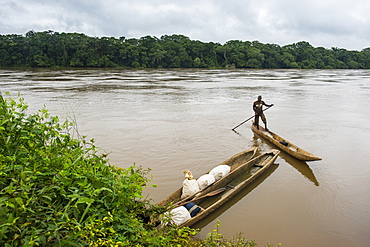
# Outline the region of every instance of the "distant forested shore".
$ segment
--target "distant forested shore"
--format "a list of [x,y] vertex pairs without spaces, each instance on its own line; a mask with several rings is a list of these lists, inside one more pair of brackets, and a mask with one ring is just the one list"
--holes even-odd
[[348,50],[334,47],[330,49],[322,47],[314,47],[306,41],[302,41],[284,46],[273,44],[264,44],[257,41],[248,41],[232,40],[223,44],[211,42],[203,42],[191,39],[183,35],[176,34],[172,35],[164,35],[159,38],[152,36],[146,36],[139,38],[92,37],[79,33],[60,33],[49,30],[41,32],[30,31],[23,35],[14,34],[0,35],[0,67],[99,67],[103,68],[110,67],[139,68],[219,68],[230,67],[234,68],[293,69],[370,69],[370,47],[359,51]]

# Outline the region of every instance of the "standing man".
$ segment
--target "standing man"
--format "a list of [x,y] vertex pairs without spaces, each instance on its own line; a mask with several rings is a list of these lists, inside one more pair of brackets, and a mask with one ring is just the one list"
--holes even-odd
[[265,129],[268,131],[266,118],[263,112],[263,105],[269,107],[273,106],[273,104],[269,105],[262,101],[262,96],[258,96],[257,101],[256,100],[253,104],[253,109],[255,113],[255,118],[254,125],[258,127],[256,128],[259,129],[259,118],[260,116],[265,126]]

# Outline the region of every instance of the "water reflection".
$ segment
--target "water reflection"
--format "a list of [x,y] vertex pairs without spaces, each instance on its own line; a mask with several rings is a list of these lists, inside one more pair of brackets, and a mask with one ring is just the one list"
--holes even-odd
[[[255,133],[251,142],[253,143],[253,146],[258,148],[259,150],[263,148],[263,143],[264,143],[262,139],[260,138],[259,138]],[[268,145],[272,147],[272,148],[276,148],[277,147],[273,147],[273,145]]]
[[286,161],[286,162],[292,166],[297,170],[304,176],[311,181],[317,186],[319,186],[319,183],[316,178],[312,170],[305,161],[301,161],[283,152],[280,152],[280,157]]
[[[282,151],[281,153],[280,151],[280,157],[283,159],[297,170],[304,176],[311,181],[317,186],[319,186],[319,183],[316,178],[313,172],[306,162],[302,161],[301,161]],[[256,147],[260,149],[262,149],[263,142],[264,143],[266,143],[269,147],[274,148],[276,148],[276,146],[268,142],[264,142],[258,135],[254,134],[253,139],[254,147]]]
[[237,131],[233,129],[231,130],[237,134],[237,135],[242,136],[244,136],[242,134]]
[[270,169],[269,169],[263,174],[256,179],[248,186],[243,190],[227,202],[219,208],[194,225],[193,224],[192,228],[197,228],[201,229],[216,219],[240,200],[251,192],[264,181],[277,169],[279,165],[277,164],[273,164]]

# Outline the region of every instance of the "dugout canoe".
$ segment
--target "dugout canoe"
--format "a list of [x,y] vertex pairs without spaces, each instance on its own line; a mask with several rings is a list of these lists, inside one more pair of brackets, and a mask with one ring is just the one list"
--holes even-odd
[[[281,151],[273,149],[268,152],[262,154],[245,163],[209,187],[204,190],[194,198],[187,202],[191,202],[202,208],[200,212],[187,221],[180,225],[180,227],[190,227],[216,210],[251,184],[256,179],[267,172],[271,167]],[[187,203],[185,201],[181,204]]]
[[[224,213],[235,205],[245,197],[251,193],[256,190],[255,189],[266,181],[266,179],[270,177],[279,166],[275,161],[273,165],[265,172],[257,178],[251,183],[225,203],[214,211],[208,215],[191,226],[193,228],[197,229],[201,229],[203,228],[217,219]],[[281,153],[280,151],[279,157],[281,158],[282,151]]]
[[[248,149],[237,154],[233,156],[218,165],[228,165],[231,167],[231,171],[235,170],[238,167],[243,164],[247,162],[256,156],[257,150],[258,149],[255,147]],[[193,195],[183,199],[181,199],[182,191],[182,187],[181,187],[173,193],[157,204],[159,206],[165,206],[171,203],[175,204],[181,202],[179,201],[189,200],[195,196],[195,195]],[[198,192],[196,195],[201,193],[202,192]],[[205,174],[209,173],[209,171],[205,173]],[[207,189],[206,187],[203,191]]]
[[313,161],[320,160],[323,159],[319,157],[300,148],[294,144],[290,142],[276,134],[271,131],[267,131],[261,126],[260,125],[258,130],[256,126],[253,121],[252,124],[252,131],[264,139],[268,141],[273,144],[280,149],[285,152],[299,160],[304,161]]

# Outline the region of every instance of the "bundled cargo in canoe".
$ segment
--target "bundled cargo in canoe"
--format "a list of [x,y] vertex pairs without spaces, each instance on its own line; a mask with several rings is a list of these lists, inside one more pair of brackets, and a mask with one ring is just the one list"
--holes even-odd
[[[250,160],[255,157],[257,150],[257,148],[251,148],[249,149],[244,151],[237,154],[226,160],[217,166],[227,165],[230,166],[230,170],[232,171],[236,169],[236,168]],[[191,198],[195,196],[196,195],[192,195],[186,198],[181,198],[183,189],[181,186],[180,188],[163,200],[160,202],[156,204],[159,206],[163,206],[167,205],[171,203],[177,203],[182,200],[189,200],[189,198]],[[207,174],[211,171],[209,171],[204,174]],[[198,192],[199,193],[202,191]]]
[[[171,209],[172,208],[178,208],[190,204],[195,204],[194,208],[199,208],[198,213],[178,226],[182,227],[186,226],[190,227],[205,217],[213,212],[239,193],[249,185],[257,178],[269,170],[276,159],[280,152],[279,150],[273,149],[254,158],[239,166],[224,177],[219,180],[193,197],[190,197],[185,200],[180,200],[180,201],[167,204]],[[165,206],[166,204],[162,204],[160,206]]]
[[321,160],[321,158],[300,148],[292,143],[288,141],[276,134],[270,131],[266,131],[261,125],[258,130],[256,126],[253,121],[252,124],[252,131],[257,134],[264,139],[270,142],[280,149],[294,157],[299,160],[306,161],[312,161]]

